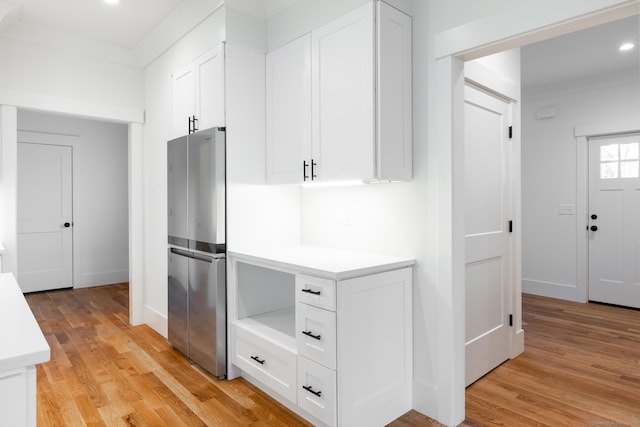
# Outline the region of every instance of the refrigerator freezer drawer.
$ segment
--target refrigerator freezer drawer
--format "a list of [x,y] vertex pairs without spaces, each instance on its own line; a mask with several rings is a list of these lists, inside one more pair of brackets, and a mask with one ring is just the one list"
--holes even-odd
[[193,361],[212,374],[219,377],[226,376],[226,257],[211,257],[176,248],[169,248],[169,298],[168,302],[169,320],[168,337],[173,346],[189,357]]

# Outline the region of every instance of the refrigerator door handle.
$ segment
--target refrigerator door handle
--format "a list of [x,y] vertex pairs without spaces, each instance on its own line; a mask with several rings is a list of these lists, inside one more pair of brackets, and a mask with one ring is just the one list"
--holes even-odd
[[211,263],[213,260],[213,258],[209,256],[201,255],[194,253],[192,253],[191,256],[193,258],[200,261]]
[[170,248],[171,253],[175,253],[174,254],[191,258],[195,257],[194,256],[194,254],[190,252],[183,250],[175,248]]

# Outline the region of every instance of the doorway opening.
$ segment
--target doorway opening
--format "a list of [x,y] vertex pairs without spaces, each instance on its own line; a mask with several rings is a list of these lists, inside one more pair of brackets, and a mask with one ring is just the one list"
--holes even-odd
[[[125,282],[129,281],[128,127],[121,124],[19,109],[18,114],[18,277],[24,292],[37,291],[63,287],[85,287]],[[54,280],[54,272],[61,273],[64,269],[64,280]]]
[[[442,257],[439,265],[448,273],[448,262],[452,259],[452,273],[443,276],[444,285],[451,287],[453,301],[464,301],[464,290],[460,288],[464,280],[464,216],[456,206],[463,206],[464,190],[464,155],[463,109],[463,78],[464,62],[498,52],[614,20],[638,14],[638,4],[618,3],[608,9],[588,10],[578,16],[566,16],[561,12],[551,12],[542,19],[527,21],[522,13],[518,18],[519,7],[515,5],[510,11],[514,19],[497,30],[483,33],[482,29],[497,23],[492,21],[492,17],[472,23],[476,31],[469,31],[468,26],[459,27],[438,35],[435,48],[436,62],[436,78],[439,83],[436,93],[435,105],[451,107],[438,111],[436,128],[434,132],[442,150],[439,160],[453,163],[453,170],[443,171],[440,176],[443,185],[451,190],[452,205],[445,204],[438,209],[439,216],[451,219],[451,238],[441,240],[443,247],[451,250],[451,258]],[[451,394],[453,414],[464,414],[464,389],[456,372],[464,372],[464,358],[442,364],[456,382]],[[454,324],[450,328],[455,334],[451,350],[452,354],[464,353],[464,325]],[[442,317],[464,318],[464,303],[454,303],[451,315]],[[521,328],[521,319],[515,319],[516,328]],[[484,34],[486,38],[478,37],[478,32]],[[521,288],[515,291],[521,295]],[[503,24],[506,16],[501,16]],[[454,417],[454,422],[461,420]],[[516,233],[519,225],[515,225]]]

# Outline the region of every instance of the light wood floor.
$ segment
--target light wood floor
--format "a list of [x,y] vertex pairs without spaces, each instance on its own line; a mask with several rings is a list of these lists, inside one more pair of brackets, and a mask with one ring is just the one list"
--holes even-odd
[[[128,285],[120,284],[87,289],[54,291],[27,295],[27,299],[52,349],[52,361],[38,366],[38,426],[305,426],[309,425],[244,380],[220,381],[207,377],[190,364],[161,337],[147,326],[129,326],[128,321]],[[526,334],[525,354],[505,363],[467,389],[466,419],[463,426],[640,426],[640,311],[593,304],[578,304],[524,295],[523,309]],[[440,424],[412,410],[390,425],[397,427],[435,426]]]

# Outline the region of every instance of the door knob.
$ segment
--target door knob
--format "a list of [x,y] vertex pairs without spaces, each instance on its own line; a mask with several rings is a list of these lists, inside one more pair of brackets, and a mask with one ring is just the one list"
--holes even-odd
[[69,222],[65,222],[64,225],[65,228],[67,228],[71,226],[71,224]]
[[596,220],[598,218],[596,214],[592,214],[591,217],[592,220]]
[[596,231],[598,230],[598,227],[594,225],[593,224],[590,228],[590,230],[595,232]]

